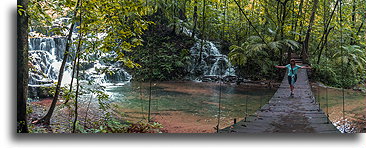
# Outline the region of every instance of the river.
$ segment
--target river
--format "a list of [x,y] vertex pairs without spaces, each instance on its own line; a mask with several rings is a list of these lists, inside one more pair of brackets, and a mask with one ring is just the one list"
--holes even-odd
[[[218,123],[219,107],[220,105],[220,122],[219,129],[224,128],[234,123],[234,118],[238,121],[243,119],[246,115],[252,114],[269,100],[276,90],[274,89],[247,88],[241,85],[225,84],[221,84],[221,103],[219,103],[220,95],[220,84],[213,82],[204,83],[200,82],[186,81],[188,82],[160,82],[151,84],[151,104],[150,109],[151,120],[161,123],[164,127],[161,131],[171,133],[211,133],[216,131],[215,129]],[[150,83],[131,82],[123,86],[108,87],[107,92],[110,96],[113,103],[114,110],[120,118],[135,122],[147,120],[148,116],[150,91]]]

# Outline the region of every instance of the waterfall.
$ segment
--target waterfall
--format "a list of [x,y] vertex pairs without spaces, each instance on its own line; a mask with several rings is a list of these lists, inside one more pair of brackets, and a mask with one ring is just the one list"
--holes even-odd
[[[31,86],[46,85],[50,85],[57,81],[58,76],[58,72],[60,68],[62,60],[66,42],[66,38],[62,37],[60,38],[45,37],[41,38],[29,38],[29,66],[30,70],[29,75],[29,85]],[[63,77],[62,86],[70,82],[71,78],[71,71],[70,64],[68,61]]]
[[[50,97],[48,91],[42,87],[45,87],[54,85],[58,78],[59,70],[60,69],[64,51],[65,51],[66,39],[65,37],[38,37],[36,38],[29,38],[28,43],[29,41],[29,54],[28,52],[29,60],[28,64],[29,66],[29,78],[28,82],[29,90],[29,98],[44,97]],[[66,65],[62,81],[62,86],[69,84],[71,80],[71,65],[70,60]]]
[[[50,84],[56,82],[58,78],[58,73],[60,68],[64,53],[66,44],[66,37],[46,37],[42,38],[29,38],[29,44],[30,72],[29,85],[35,85]],[[91,80],[95,79],[96,82],[100,84],[105,83],[117,83],[131,80],[131,75],[127,73],[124,69],[120,68],[123,65],[119,63],[111,64],[107,63],[104,65],[97,61],[94,63],[90,63],[86,61],[81,61],[82,68],[85,72],[87,76],[83,76],[87,80]],[[62,84],[63,86],[69,84],[71,81],[71,75],[72,71],[71,58],[69,58],[67,62],[63,78]],[[106,74],[99,74],[101,73],[96,71],[99,69],[104,69],[112,72]],[[72,47],[71,51],[75,51],[76,47]]]
[[[197,80],[202,79],[202,77],[223,77],[236,76],[234,67],[233,67],[228,59],[227,55],[225,55],[221,54],[218,48],[213,42],[205,40],[203,41],[196,36],[193,38],[197,41],[196,42],[193,47],[191,47],[190,51],[193,58],[192,61],[193,65],[188,68],[192,75],[190,79]],[[192,36],[192,31],[188,29],[184,26],[182,29],[183,34],[187,36]],[[202,49],[202,54],[201,51],[201,44],[203,44]],[[200,58],[200,53],[202,57],[199,61]]]
[[[43,87],[47,86],[51,86],[55,84],[58,80],[59,72],[66,48],[67,38],[63,36],[58,36],[46,37],[43,34],[35,32],[30,32],[28,41],[29,43],[29,79],[28,83],[29,89],[29,98],[44,97],[51,97],[46,95]],[[109,62],[99,62],[98,60],[94,62],[82,61],[81,59],[80,64],[80,73],[81,81],[94,81],[98,85],[102,86],[115,85],[120,85],[130,81],[132,76],[126,72],[122,67],[122,64],[117,62],[113,63]],[[75,56],[76,45],[70,45],[70,56],[67,60],[62,80],[62,86],[66,86],[70,84],[72,77],[72,61]],[[94,39],[99,39],[106,35],[104,34],[98,34]],[[61,22],[66,22],[68,19],[62,19],[55,24],[59,26]],[[77,36],[76,32],[72,37],[73,41]],[[76,79],[74,79],[74,83],[76,83]],[[110,55],[103,55],[106,56],[112,56]]]
[[[196,78],[198,77],[207,76],[218,76],[222,77],[229,76],[235,76],[235,71],[229,60],[227,56],[220,53],[219,49],[217,47],[213,42],[209,41],[203,41],[199,38],[197,41],[191,49],[191,55],[192,55],[194,59],[193,63],[194,63],[192,67],[190,67],[191,71]],[[201,49],[201,43],[203,43],[202,50],[202,57],[200,61],[199,61]]]
[[[108,66],[101,64],[98,60],[93,63],[88,63],[84,61],[83,64],[84,62],[83,70],[84,68],[85,72],[83,76],[83,79],[87,80],[91,80],[98,84],[99,84],[103,86],[116,85],[124,85],[124,83],[129,82],[132,78],[133,77],[122,68],[118,68],[116,67],[121,67],[122,63],[116,63],[112,65]],[[98,72],[101,71],[109,71],[105,73]],[[88,67],[84,64],[89,64]]]

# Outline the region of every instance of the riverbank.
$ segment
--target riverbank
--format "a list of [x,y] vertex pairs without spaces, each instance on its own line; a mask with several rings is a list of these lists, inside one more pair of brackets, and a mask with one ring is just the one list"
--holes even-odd
[[322,110],[329,116],[329,120],[339,129],[346,132],[351,133],[366,133],[366,93],[361,90],[363,89],[345,89],[329,87],[317,82],[311,83],[313,93]]

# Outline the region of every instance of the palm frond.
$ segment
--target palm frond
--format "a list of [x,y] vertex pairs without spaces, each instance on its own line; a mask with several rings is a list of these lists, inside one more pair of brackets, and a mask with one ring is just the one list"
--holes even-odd
[[230,51],[235,50],[239,48],[240,48],[242,47],[235,45],[233,45],[229,47],[229,49]]
[[270,42],[268,43],[269,49],[275,50],[279,50],[281,48],[282,44],[280,41],[273,41],[275,42]]
[[293,50],[299,49],[300,47],[300,45],[297,41],[286,39],[284,41],[283,39],[283,44],[287,46],[288,47],[289,47]]
[[267,48],[266,44],[258,43],[254,44],[252,44],[248,46],[248,49],[252,51],[257,52],[262,50],[266,48]]
[[247,38],[247,41],[250,42],[261,42],[262,41],[260,37],[258,36],[251,36]]

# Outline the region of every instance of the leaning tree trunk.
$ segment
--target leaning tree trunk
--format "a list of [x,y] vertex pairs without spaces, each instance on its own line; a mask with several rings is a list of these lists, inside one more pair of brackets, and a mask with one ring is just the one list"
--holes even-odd
[[[50,122],[51,116],[52,116],[57,103],[60,92],[60,91],[62,80],[63,75],[66,63],[69,53],[71,42],[72,31],[74,27],[75,23],[73,22],[70,27],[66,45],[63,60],[59,71],[58,80],[56,87],[55,93],[53,99],[53,100],[47,114],[41,119],[35,122],[36,123],[40,123],[49,124]],[[77,12],[77,8],[78,10],[80,0],[78,0],[74,11],[74,15],[73,18],[76,18]]]
[[[82,21],[82,11],[80,11],[79,14],[80,29],[79,30],[79,40],[76,53],[76,59],[78,59],[74,61],[76,64],[76,69],[77,67],[76,74],[77,81],[75,99],[74,106],[75,110],[74,115],[73,128],[72,133],[75,133],[76,131],[76,124],[78,117],[78,100],[80,84],[79,83],[80,79],[79,75],[80,69],[80,62],[81,50],[83,35],[82,28],[83,30]],[[80,7],[82,7],[82,3],[81,1]]]
[[[71,80],[70,85],[69,92],[71,95],[73,88],[73,82],[75,75],[76,63],[77,57],[75,53],[75,57],[74,57],[72,69],[73,69],[72,72]],[[65,104],[67,104],[69,102],[70,98],[68,97],[67,97],[64,103]]]
[[301,53],[302,59],[305,62],[303,63],[308,63],[308,59],[309,43],[312,29],[313,23],[314,25],[315,15],[316,13],[319,0],[314,0],[313,5],[312,11],[310,19],[310,21],[307,32],[305,38],[303,45],[303,48]]
[[[73,88],[73,82],[74,84],[73,80],[74,81],[76,65],[77,57],[77,53],[76,51],[75,56],[73,61],[72,72],[71,80],[70,85],[69,92],[71,95]],[[69,102],[70,98],[71,97],[67,97],[64,103],[65,104],[67,104]]]
[[318,56],[317,63],[318,64],[320,64],[321,56],[326,45],[327,45],[328,39],[328,35],[329,35],[331,31],[334,27],[330,27],[332,28],[329,28],[324,38],[323,44],[321,45]]
[[[336,9],[339,3],[339,0],[337,0],[336,4],[335,4],[333,9],[328,19],[326,24],[325,25],[322,37],[321,38],[316,49],[316,51],[319,51],[317,63],[318,65],[320,62],[320,58],[322,54],[324,47],[327,42],[327,38],[329,34],[333,27],[331,28],[329,28],[330,24]],[[324,17],[325,19],[325,16]]]
[[358,36],[363,26],[364,22],[363,21],[357,30],[356,36]]
[[[17,15],[17,132],[20,133],[28,133],[27,121],[26,106],[26,102],[28,94],[28,47],[29,49],[28,42],[28,17],[26,13],[22,13],[22,15],[21,16],[19,12]],[[28,0],[17,0],[17,4],[22,6],[22,9],[27,10]]]
[[81,46],[80,42],[82,41],[79,41],[78,53],[77,57],[77,61],[75,61],[77,64],[76,76],[77,80],[76,80],[77,82],[75,98],[75,103],[74,101],[75,109],[74,115],[73,128],[72,133],[75,133],[76,131],[76,124],[78,117],[78,102],[79,90],[80,86],[79,81],[79,76],[80,64],[79,66],[80,58],[80,44]]

